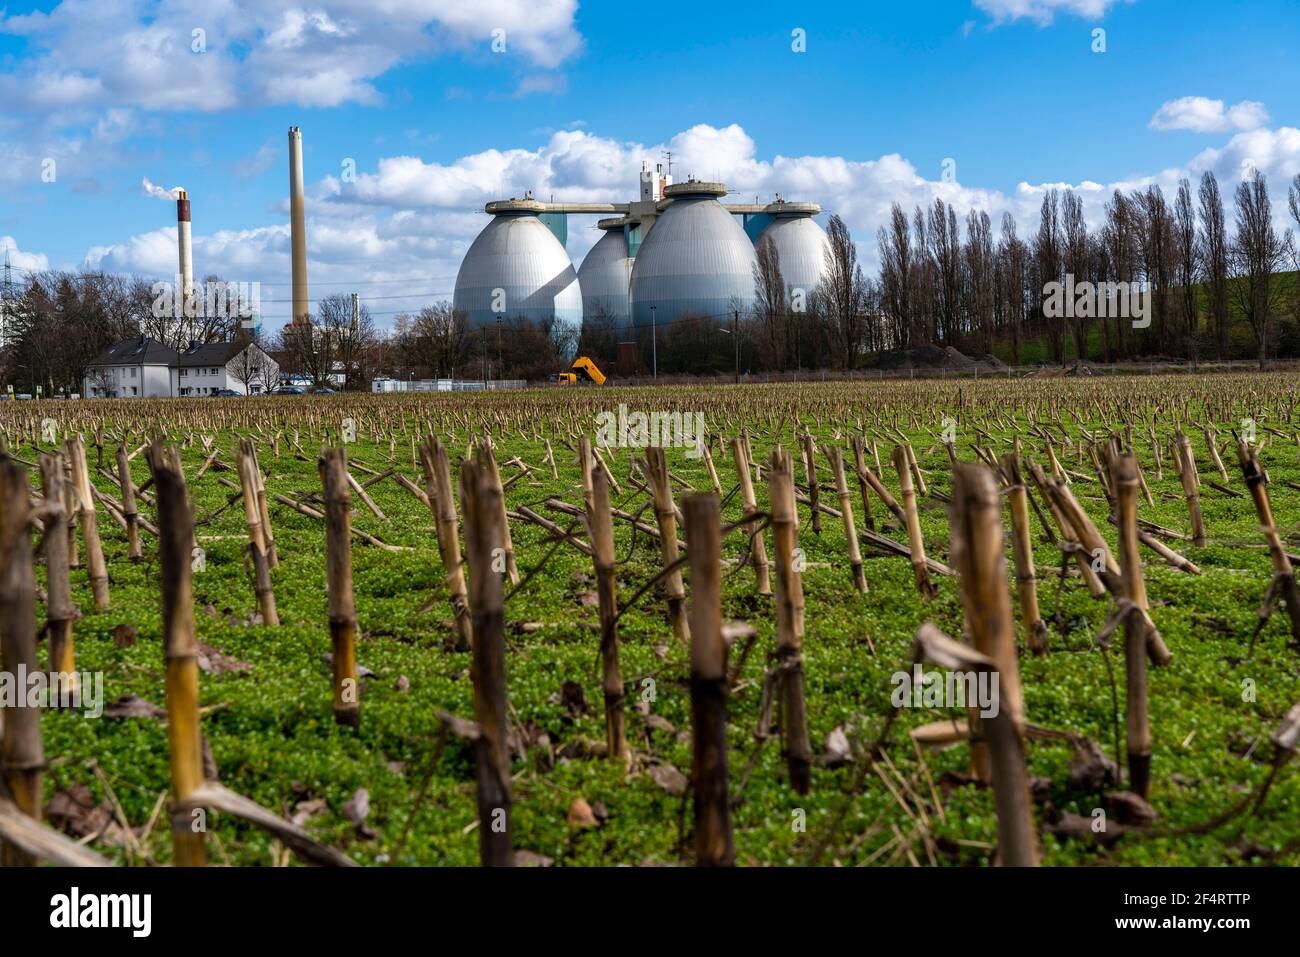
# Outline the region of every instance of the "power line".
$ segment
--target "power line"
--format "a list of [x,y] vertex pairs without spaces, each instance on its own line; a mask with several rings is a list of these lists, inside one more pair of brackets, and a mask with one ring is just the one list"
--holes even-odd
[[[310,286],[325,285],[346,285],[350,286],[397,283],[416,283],[434,281],[455,280],[457,275],[431,276],[423,275],[416,278],[406,279],[368,279],[359,282],[355,279],[343,280],[312,280]],[[108,276],[130,279],[148,279],[153,277],[127,272],[107,272],[101,269],[83,270],[73,274]],[[65,270],[45,269],[35,269],[17,266],[12,266],[15,271],[32,275],[63,272]],[[266,282],[259,280],[238,280],[246,282],[258,281],[265,285],[273,285],[277,284],[290,285],[291,279],[274,279]],[[374,264],[374,260],[359,260],[346,263],[335,262],[328,265],[361,264]],[[326,264],[316,263],[316,268],[327,268]]]
[[[416,292],[405,294],[374,296],[364,296],[363,301],[421,298],[426,298],[432,296],[448,296],[453,294],[455,290],[434,290]],[[293,299],[267,299],[263,298],[260,302],[267,303],[283,304],[287,303],[292,304]],[[309,303],[319,304],[321,299],[308,299]]]

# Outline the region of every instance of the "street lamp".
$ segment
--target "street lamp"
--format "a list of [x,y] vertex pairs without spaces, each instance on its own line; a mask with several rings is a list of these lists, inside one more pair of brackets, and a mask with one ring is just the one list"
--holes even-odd
[[719,327],[719,331],[725,334],[732,336],[735,350],[735,369],[734,380],[737,385],[739,381],[739,350],[738,343],[739,339],[738,332],[738,312],[733,312],[733,329],[728,329],[724,327]]
[[657,379],[657,341],[656,306],[651,304],[650,308],[652,319],[652,350],[653,378]]

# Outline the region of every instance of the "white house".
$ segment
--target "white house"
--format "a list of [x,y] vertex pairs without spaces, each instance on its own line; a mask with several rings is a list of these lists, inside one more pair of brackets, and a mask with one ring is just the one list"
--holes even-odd
[[179,354],[172,371],[174,394],[180,396],[209,395],[220,390],[230,390],[242,395],[267,393],[277,385],[279,377],[279,366],[256,342],[220,342],[192,346]]
[[180,353],[153,339],[141,336],[117,342],[88,365],[82,394],[89,398],[136,397],[207,396],[223,389],[243,395],[269,391],[279,379],[279,366],[256,343],[230,342],[194,344]]
[[167,397],[172,395],[172,366],[178,357],[176,351],[152,338],[138,336],[118,342],[103,352],[88,366],[83,385],[82,394],[89,398],[120,397]]

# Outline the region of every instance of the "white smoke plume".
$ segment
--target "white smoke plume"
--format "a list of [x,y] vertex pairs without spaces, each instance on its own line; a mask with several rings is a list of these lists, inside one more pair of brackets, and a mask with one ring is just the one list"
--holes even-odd
[[147,177],[142,180],[143,189],[146,195],[163,200],[175,200],[179,198],[179,193],[185,188],[177,186],[170,189],[165,189],[152,183]]

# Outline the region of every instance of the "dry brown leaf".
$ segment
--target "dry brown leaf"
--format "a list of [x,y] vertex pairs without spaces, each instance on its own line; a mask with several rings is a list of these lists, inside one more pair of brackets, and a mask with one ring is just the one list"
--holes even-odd
[[649,770],[650,775],[655,784],[672,795],[680,797],[685,793],[688,782],[686,777],[674,766],[670,764],[652,766]]
[[119,719],[140,718],[162,718],[167,715],[164,709],[134,694],[128,694],[120,697],[115,701],[106,705],[103,710],[103,716],[107,718]]

